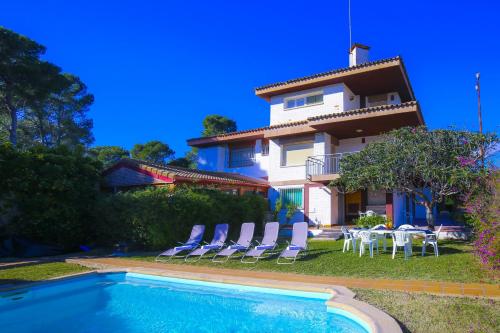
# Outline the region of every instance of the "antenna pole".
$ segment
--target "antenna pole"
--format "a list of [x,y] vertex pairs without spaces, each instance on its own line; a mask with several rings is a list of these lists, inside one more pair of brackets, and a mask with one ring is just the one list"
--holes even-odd
[[480,94],[480,74],[478,71],[476,74],[476,88],[475,86],[477,93],[478,111],[479,128],[479,132],[481,133],[483,132],[482,123],[481,103]]
[[348,0],[348,10],[349,28],[349,49],[351,48],[352,44],[352,30],[351,13],[351,0]]
[[[483,133],[482,118],[481,106],[480,93],[480,74],[478,71],[476,74],[476,84],[475,88],[477,92],[478,112],[479,129],[479,133],[482,134]],[[481,145],[480,150],[480,156],[483,169],[485,166],[485,150],[483,145]]]

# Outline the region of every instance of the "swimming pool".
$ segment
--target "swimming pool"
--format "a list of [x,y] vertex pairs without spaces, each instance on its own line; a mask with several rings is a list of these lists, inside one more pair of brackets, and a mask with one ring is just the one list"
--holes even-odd
[[144,332],[274,332],[320,332],[367,333],[370,329],[365,323],[342,311],[328,311],[325,302],[332,295],[328,293],[317,293],[198,281],[132,273],[109,273],[107,274],[96,274],[0,293],[0,322],[1,332]]

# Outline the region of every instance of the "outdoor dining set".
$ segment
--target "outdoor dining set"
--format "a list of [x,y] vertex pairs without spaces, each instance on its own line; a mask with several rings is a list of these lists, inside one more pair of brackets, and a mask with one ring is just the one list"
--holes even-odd
[[398,248],[403,248],[405,259],[412,255],[413,241],[414,237],[419,235],[423,237],[422,248],[422,256],[424,256],[428,245],[433,247],[435,256],[439,256],[438,244],[438,240],[442,225],[435,232],[425,229],[418,228],[409,224],[400,225],[397,229],[392,229],[383,224],[379,224],[371,228],[353,228],[349,229],[344,226],[341,228],[344,238],[343,252],[349,251],[351,245],[354,253],[359,249],[359,256],[363,256],[367,247],[369,249],[370,257],[373,257],[374,247],[379,254],[379,242],[382,241],[384,252],[387,250],[387,238],[390,236],[393,242],[392,258],[394,259]]

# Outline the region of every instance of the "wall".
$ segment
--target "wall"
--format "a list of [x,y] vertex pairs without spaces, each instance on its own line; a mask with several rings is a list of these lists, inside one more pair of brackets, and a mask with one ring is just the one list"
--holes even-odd
[[360,96],[355,94],[350,90],[348,86],[344,85],[344,92],[343,97],[344,111],[346,111],[360,108]]
[[[345,104],[344,92],[354,95],[344,84],[340,83],[319,88],[304,90],[299,92],[295,92],[272,97],[270,103],[270,123],[271,125],[306,119],[309,117],[340,112],[354,108],[356,99]],[[323,104],[308,106],[285,110],[284,107],[284,100],[287,98],[322,91],[323,93]],[[359,97],[358,99],[358,107],[359,105]]]
[[260,139],[255,142],[255,163],[251,166],[232,168],[228,167],[229,149],[228,145],[213,146],[207,147],[202,147],[198,149],[198,169],[208,171],[228,172],[237,173],[256,178],[264,178],[268,176],[269,160],[269,156],[262,156],[262,144]]
[[405,210],[405,196],[397,193],[393,193],[393,207],[394,213],[393,224],[396,228],[398,226],[406,223],[405,218],[406,211]]
[[305,166],[295,166],[281,167],[281,150],[280,143],[279,139],[273,139],[269,141],[269,169],[268,180],[272,182],[290,180],[305,180]]
[[363,136],[359,137],[339,140],[339,144],[338,146],[334,146],[334,153],[356,152],[362,150],[368,143],[375,142],[381,139],[381,137],[379,136],[368,136],[364,137],[365,139],[365,143],[362,143],[362,140]]
[[[306,212],[312,224],[315,225],[319,224],[324,226],[326,225],[330,225],[332,221],[332,194],[333,190],[327,186],[315,186],[313,187],[309,187],[309,199],[308,212]],[[334,192],[334,197],[336,197]]]

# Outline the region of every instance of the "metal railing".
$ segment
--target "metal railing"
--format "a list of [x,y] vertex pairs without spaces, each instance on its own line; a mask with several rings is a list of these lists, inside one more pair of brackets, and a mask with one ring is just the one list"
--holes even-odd
[[322,155],[312,156],[308,157],[306,161],[306,179],[311,180],[312,176],[318,176],[323,175],[336,174],[340,172],[340,161],[344,156],[354,153],[350,152],[348,153],[342,153]]

